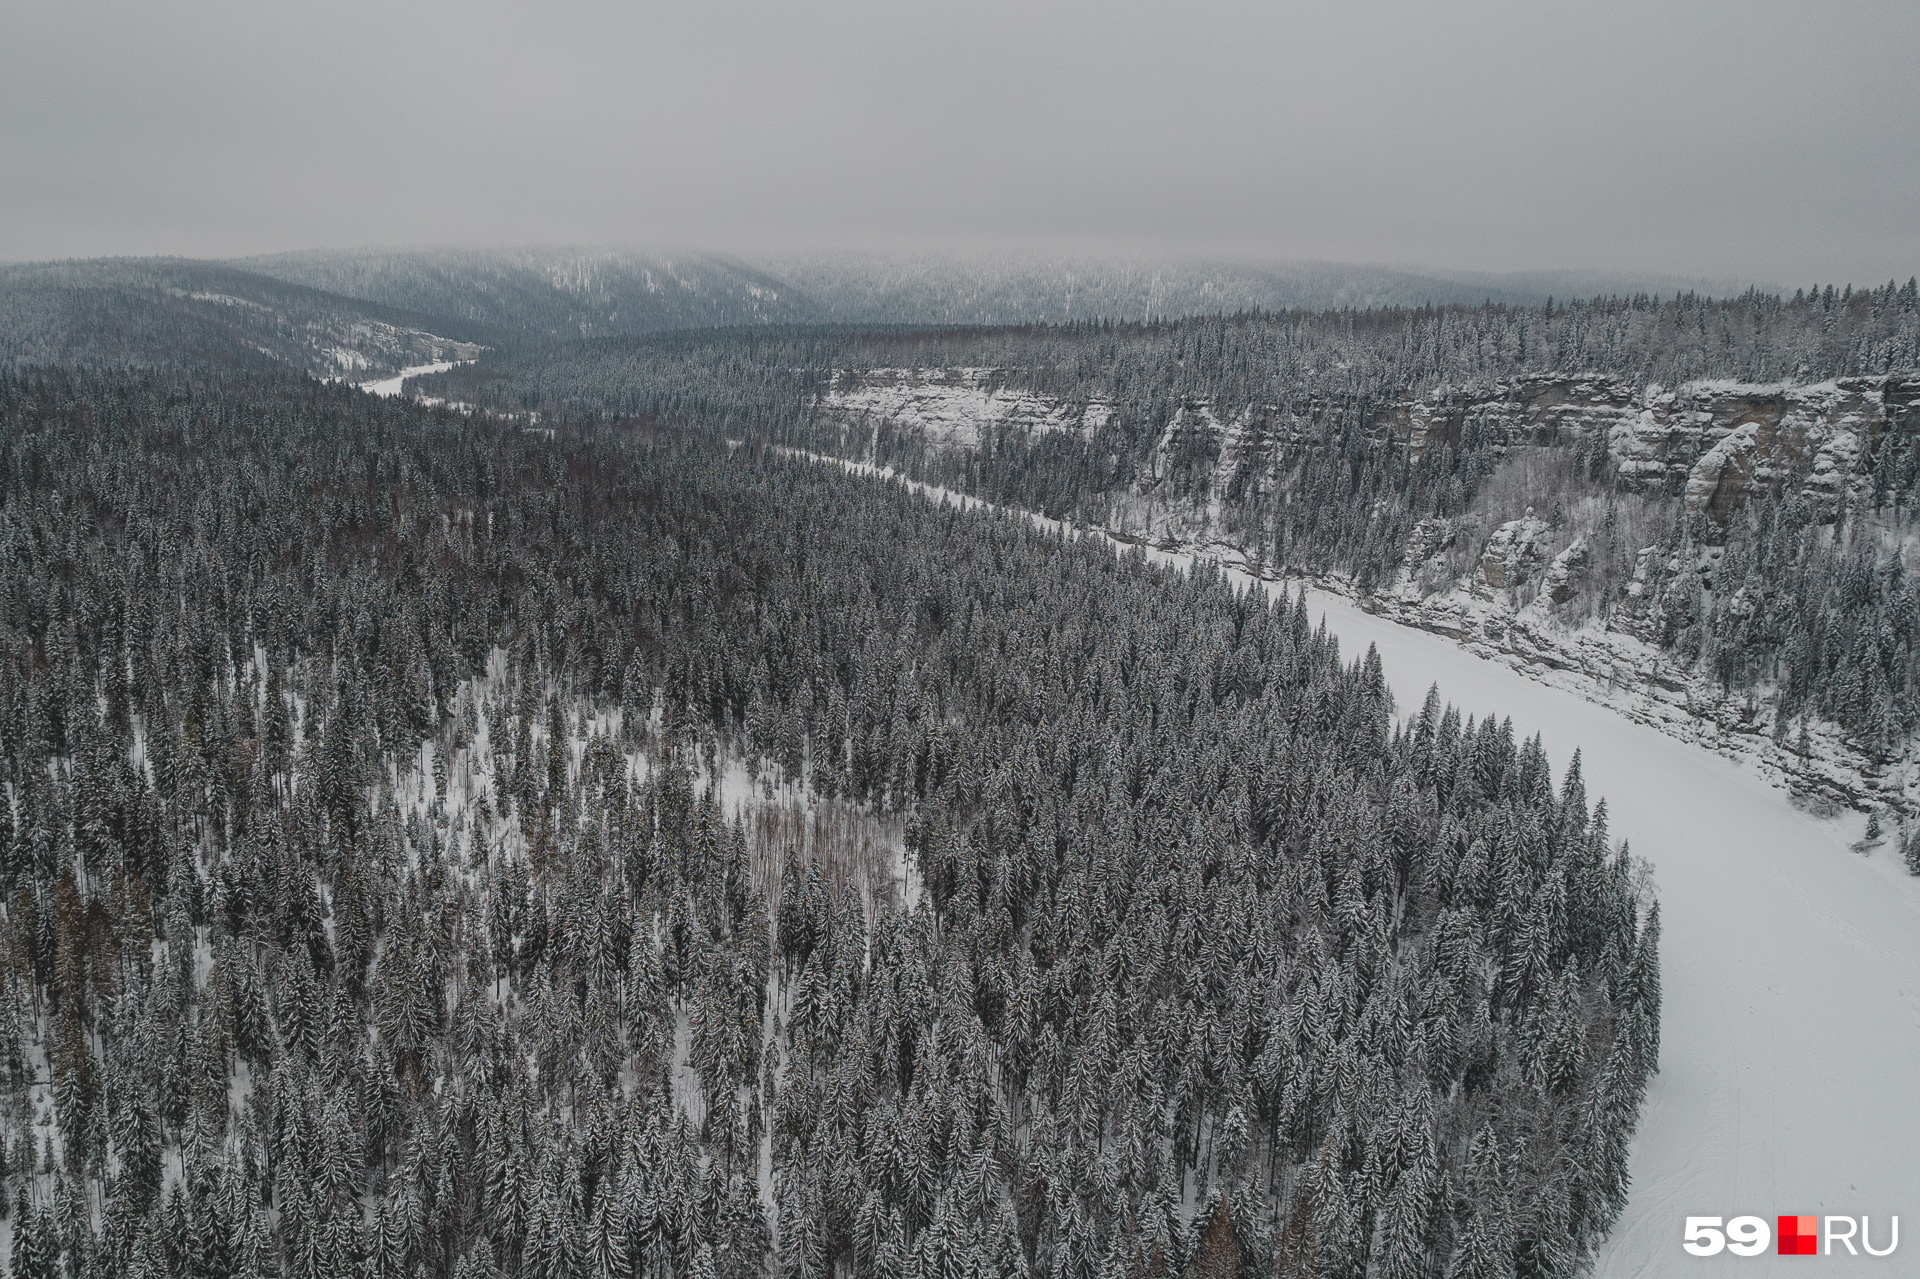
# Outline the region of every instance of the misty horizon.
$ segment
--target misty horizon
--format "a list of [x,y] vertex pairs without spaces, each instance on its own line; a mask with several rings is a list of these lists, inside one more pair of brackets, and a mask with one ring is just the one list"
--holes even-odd
[[696,242],[651,242],[642,240],[592,242],[550,241],[438,242],[301,245],[258,252],[208,257],[176,253],[107,253],[0,259],[0,266],[31,266],[110,259],[173,259],[243,266],[311,255],[347,257],[446,254],[530,254],[707,258],[752,266],[860,258],[893,263],[938,262],[1072,267],[1080,264],[1228,266],[1256,269],[1370,269],[1420,275],[1461,283],[1517,281],[1528,277],[1567,276],[1643,290],[1655,285],[1724,296],[1751,288],[1784,295],[1809,284],[1864,287],[1885,284],[1885,279],[1786,281],[1749,276],[1715,277],[1706,275],[1646,271],[1573,263],[1540,263],[1498,270],[1427,261],[1313,258],[1228,246],[1166,246],[1113,242],[965,241],[884,240],[868,243],[762,241],[707,244]]
[[[1731,298],[1751,290],[1784,298],[1809,288],[1878,288],[1888,281],[1825,280],[1786,282],[1748,277],[1723,278],[1573,267],[1539,267],[1487,272],[1412,262],[1347,262],[1192,249],[1156,251],[1143,246],[1013,243],[900,243],[873,246],[788,244],[534,243],[319,246],[223,258],[120,254],[0,261],[0,269],[27,270],[111,263],[233,268],[310,284],[354,297],[365,291],[329,285],[300,270],[324,264],[336,271],[354,264],[377,271],[376,263],[489,262],[497,269],[563,270],[567,266],[634,270],[647,264],[706,263],[765,276],[782,287],[807,291],[809,282],[849,288],[848,273],[925,286],[937,277],[1052,287],[1070,297],[1078,283],[1091,284],[1095,295],[1118,279],[1149,287],[1224,289],[1222,299],[1197,311],[1177,308],[1164,314],[1224,313],[1235,310],[1424,305],[1537,305],[1548,301],[1630,296]],[[1366,282],[1394,281],[1387,295],[1368,297]],[[1260,284],[1279,290],[1264,297],[1245,296],[1246,288]],[[1088,312],[1089,318],[1127,319],[1128,311]],[[1343,295],[1338,301],[1322,296],[1330,289]]]
[[222,260],[327,247],[695,244],[708,253],[1063,251],[1197,257],[1242,262],[1355,263],[1451,272],[1573,271],[1698,279],[1876,284],[1920,270],[1920,167],[1904,162],[1920,108],[1897,92],[1920,20],[1908,6],[1871,5],[1814,13],[1787,6],[1618,7],[1561,14],[1491,4],[1442,14],[1410,5],[1360,19],[1338,10],[1232,5],[1197,14],[1137,6],[988,6],[908,12],[851,0],[817,12],[625,10],[578,2],[532,16],[508,6],[330,6],[326,11],[261,13],[215,1],[164,14],[118,4],[22,6],[0,55],[0,159],[12,178],[0,196],[0,260],[166,255]]
[[0,267],[23,267],[120,259],[217,263],[240,266],[308,255],[559,254],[705,258],[749,265],[860,258],[904,264],[935,261],[970,264],[1070,265],[1078,263],[1227,266],[1251,269],[1353,269],[1391,271],[1462,283],[1497,283],[1558,276],[1597,282],[1601,291],[1691,291],[1724,298],[1751,289],[1784,296],[1810,286],[1875,287],[1913,275],[1920,264],[1869,275],[1810,279],[1647,269],[1576,262],[1539,262],[1498,268],[1402,258],[1340,258],[1297,255],[1245,245],[1167,244],[1109,240],[929,240],[903,236],[862,242],[773,238],[711,242],[638,239],[522,239],[315,243],[206,254],[157,249],[151,251],[117,250],[0,257]]

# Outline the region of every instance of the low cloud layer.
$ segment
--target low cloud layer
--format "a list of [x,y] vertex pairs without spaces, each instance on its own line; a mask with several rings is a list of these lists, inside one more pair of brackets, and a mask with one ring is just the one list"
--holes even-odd
[[226,0],[157,7],[117,0],[17,0],[0,30],[0,259],[161,252],[218,257],[326,244],[676,243],[723,249],[1012,244],[1420,264],[1474,270],[1572,267],[1780,280],[1880,282],[1920,271],[1920,101],[1907,87],[1920,14],[1912,5],[1339,6],[971,3],[909,6],[841,0],[816,5],[551,3],[248,5]]

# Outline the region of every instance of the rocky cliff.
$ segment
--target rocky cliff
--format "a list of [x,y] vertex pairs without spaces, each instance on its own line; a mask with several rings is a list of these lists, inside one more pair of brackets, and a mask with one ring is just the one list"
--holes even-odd
[[1026,433],[1071,432],[1089,434],[1111,418],[1111,406],[1099,400],[1075,404],[1005,385],[1000,370],[977,368],[937,368],[929,369],[876,369],[839,374],[813,407],[817,422],[838,426],[858,439],[884,425],[920,436],[924,443],[934,449],[974,449],[993,431],[1007,429]]
[[[1834,803],[1920,810],[1920,794],[1901,763],[1855,750],[1834,726],[1813,722],[1788,742],[1766,698],[1721,688],[1662,648],[1672,601],[1711,599],[1722,554],[1715,531],[1757,494],[1801,495],[1814,519],[1831,519],[1887,478],[1895,445],[1920,428],[1920,373],[1804,384],[1693,383],[1671,389],[1582,374],[1519,378],[1476,391],[1441,390],[1370,411],[1319,401],[1222,409],[1204,398],[1174,405],[1138,462],[1129,491],[1112,494],[1108,532],[1265,564],[1247,498],[1271,492],[1300,503],[1298,459],[1354,427],[1414,459],[1448,447],[1516,461],[1564,449],[1582,461],[1586,490],[1637,495],[1669,530],[1677,513],[1701,516],[1681,551],[1664,535],[1562,519],[1556,496],[1543,492],[1519,519],[1493,513],[1487,502],[1452,518],[1420,520],[1411,530],[1399,573],[1368,585],[1321,579],[1403,623],[1449,635],[1470,648],[1573,687],[1671,733],[1753,758],[1796,789]],[[1075,403],[1011,387],[1004,372],[987,369],[880,370],[839,379],[815,407],[821,418],[867,433],[885,425],[936,450],[974,448],[993,431],[1094,433],[1127,409],[1096,398]],[[1722,607],[1738,613],[1745,588],[1735,582]]]
[[1376,434],[1419,456],[1436,447],[1482,441],[1498,447],[1559,446],[1604,453],[1621,489],[1683,498],[1689,512],[1702,512],[1718,525],[1757,491],[1803,491],[1831,517],[1850,487],[1871,482],[1859,463],[1880,448],[1889,432],[1904,435],[1920,428],[1920,373],[1885,377],[1841,379],[1813,384],[1750,384],[1707,380],[1669,389],[1656,385],[1636,387],[1605,376],[1555,375],[1514,379],[1477,392],[1446,389],[1381,410],[1370,423]]
[[[1417,458],[1441,447],[1561,447],[1606,460],[1619,489],[1677,498],[1718,526],[1757,492],[1803,493],[1830,519],[1844,496],[1873,482],[1866,462],[1889,437],[1920,430],[1920,372],[1808,384],[1705,381],[1677,387],[1637,386],[1603,375],[1556,374],[1518,378],[1471,390],[1445,388],[1366,412],[1365,430]],[[992,430],[1091,432],[1114,417],[1116,406],[1097,398],[1076,403],[1020,389],[1000,369],[877,369],[839,377],[815,407],[821,419],[864,430],[883,422],[919,436],[933,448],[974,448]],[[1269,488],[1289,449],[1319,440],[1335,406],[1319,401],[1247,406],[1225,413],[1205,399],[1175,405],[1140,477],[1144,485],[1164,478],[1175,452],[1200,453],[1209,460],[1211,490]]]

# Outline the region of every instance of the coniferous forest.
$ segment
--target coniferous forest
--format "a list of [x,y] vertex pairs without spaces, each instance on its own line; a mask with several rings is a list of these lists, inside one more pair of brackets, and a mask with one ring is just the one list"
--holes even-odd
[[1658,906],[1578,770],[1474,708],[1391,706],[1377,656],[1342,652],[1297,598],[1256,593],[779,454],[759,432],[668,430],[655,419],[524,421],[422,408],[275,371],[158,371],[21,373],[0,384],[0,891],[0,1146],[13,1276],[561,1278],[1056,1276],[1566,1277],[1579,1273],[1626,1200],[1628,1143],[1659,1047]]
[[[1500,523],[1539,513],[1542,562],[1577,543],[1577,563],[1547,621],[1566,632],[1585,626],[1635,636],[1709,695],[1747,704],[1736,726],[1790,745],[1811,720],[1832,725],[1854,752],[1882,767],[1903,757],[1920,723],[1920,617],[1907,563],[1920,484],[1920,283],[1728,297],[1610,297],[1533,307],[1417,307],[1192,317],[1144,325],[1101,322],[995,329],[709,331],[489,353],[477,363],[423,381],[436,395],[549,420],[630,415],[768,437],[810,451],[871,461],[993,501],[1142,537],[1171,525],[1237,545],[1272,570],[1345,583],[1363,597],[1388,588],[1445,542],[1447,583],[1471,575]],[[1734,384],[1755,396],[1754,417],[1776,416],[1784,387],[1869,386],[1884,421],[1848,420],[1860,439],[1828,460],[1802,442],[1761,463],[1750,488],[1709,517],[1687,494],[1685,468],[1652,483],[1623,473],[1604,424],[1571,421],[1532,431],[1491,430],[1466,407],[1533,378],[1544,401],[1593,389],[1656,400],[1663,389]],[[1040,396],[1064,415],[1053,428],[999,427],[960,448],[880,414],[852,421],[821,410],[836,387],[877,370],[896,378],[937,370],[978,372],[984,391]],[[1465,419],[1442,442],[1416,450],[1403,420],[1410,403]],[[1808,473],[1830,467],[1834,493],[1808,492]],[[1536,569],[1520,605],[1544,586]]]

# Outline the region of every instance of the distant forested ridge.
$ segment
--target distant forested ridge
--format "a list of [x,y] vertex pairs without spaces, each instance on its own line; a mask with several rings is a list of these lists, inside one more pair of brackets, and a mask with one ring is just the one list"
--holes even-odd
[[813,322],[825,317],[804,290],[737,259],[704,253],[552,248],[508,250],[316,250],[244,259],[232,265],[269,277],[436,316],[448,316],[493,335],[495,344],[518,349],[590,337],[724,327]]
[[495,249],[315,250],[243,259],[235,267],[343,295],[483,325],[509,346],[714,327],[810,324],[988,326],[1097,320],[1132,321],[1264,311],[1497,303],[1535,307],[1554,296],[1697,290],[1730,297],[1749,283],[1561,272],[1472,275],[1326,263],[1029,251],[892,253],[858,251],[729,255],[659,249],[551,246]]
[[[561,417],[641,415],[880,463],[993,500],[1146,540],[1226,544],[1267,569],[1327,578],[1498,647],[1520,620],[1544,635],[1586,633],[1597,641],[1554,657],[1648,683],[1681,675],[1735,732],[1763,735],[1804,758],[1807,724],[1835,726],[1870,774],[1901,754],[1920,721],[1911,522],[1920,475],[1920,291],[1913,280],[1862,290],[1828,288],[1726,299],[1626,297],[1541,306],[1393,309],[990,330],[802,330],[611,340],[487,360],[428,385],[465,402]],[[1912,797],[1888,789],[1853,801],[1909,807]]]
[[359,381],[386,377],[407,367],[470,357],[494,335],[467,324],[328,293],[216,263],[164,258],[124,258],[0,266],[0,373],[38,366],[258,370],[289,366],[320,377]]
[[980,367],[995,369],[1006,383],[1064,398],[1099,396],[1142,412],[1156,401],[1205,400],[1226,415],[1243,408],[1324,396],[1377,407],[1442,388],[1466,390],[1525,375],[1594,373],[1671,387],[1706,378],[1761,383],[1886,374],[1920,367],[1920,283],[1866,290],[1803,289],[1790,298],[1755,292],[1721,301],[1697,296],[1599,298],[1528,307],[1397,307],[1191,317],[1144,324],[1106,321],[1017,327],[781,327],[612,338],[491,357],[472,373],[499,403],[590,413],[665,413],[704,389],[714,410],[762,414],[782,399],[762,382],[804,397],[818,393],[835,370]]
[[[0,818],[0,1146],[13,1274],[157,1276],[1203,1275],[1573,1276],[1625,1202],[1628,1141],[1659,1046],[1658,910],[1571,763],[1556,780],[1541,743],[1429,700],[1396,721],[1376,655],[1345,659],[1299,601],[1187,575],[715,436],[589,418],[534,431],[270,373],[46,373],[0,381]],[[707,396],[796,404],[784,364],[807,347],[679,347]],[[1095,332],[1045,339],[1099,350]]]

